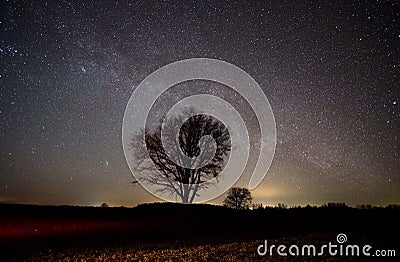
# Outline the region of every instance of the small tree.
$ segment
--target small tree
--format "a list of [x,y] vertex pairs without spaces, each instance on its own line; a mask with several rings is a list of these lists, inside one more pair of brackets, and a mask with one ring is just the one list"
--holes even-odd
[[252,201],[252,197],[250,191],[246,188],[236,187],[232,187],[234,188],[229,189],[227,197],[225,198],[223,202],[224,206],[231,208],[238,209],[248,209],[251,205]]
[[264,209],[264,207],[262,203],[257,203],[259,204],[253,204],[252,207],[253,210],[260,210]]
[[287,205],[282,203],[278,203],[278,207],[277,205],[278,209],[287,209]]

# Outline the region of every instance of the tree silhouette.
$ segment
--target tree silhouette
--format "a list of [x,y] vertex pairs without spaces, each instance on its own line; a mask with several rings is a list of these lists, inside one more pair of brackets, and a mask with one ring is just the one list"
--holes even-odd
[[[207,189],[211,184],[205,182],[217,177],[225,165],[225,161],[229,156],[231,145],[229,133],[226,127],[218,120],[208,115],[200,114],[193,115],[193,108],[189,108],[180,115],[174,116],[168,119],[164,123],[160,124],[152,131],[148,128],[134,135],[131,146],[137,167],[137,171],[141,173],[140,182],[148,183],[160,186],[159,192],[171,194],[175,195],[183,203],[192,203],[194,199],[198,194],[200,188]],[[189,158],[189,162],[186,160],[179,159],[181,162],[170,159],[165,147],[173,151],[172,155],[180,150]],[[210,153],[214,153],[212,158],[206,164],[201,161],[205,161]],[[214,139],[215,143],[210,143],[210,139],[201,139],[206,136],[210,136]],[[177,140],[175,130],[179,130],[179,135]],[[161,132],[163,132],[164,141],[162,138]],[[145,137],[145,146],[142,142]]]
[[230,208],[239,209],[248,209],[251,205],[252,201],[252,197],[250,191],[246,188],[236,187],[232,187],[234,188],[229,189],[227,197],[225,198],[223,202],[224,206],[226,206]]
[[277,208],[282,209],[287,209],[287,205],[282,203],[278,203],[278,204]]

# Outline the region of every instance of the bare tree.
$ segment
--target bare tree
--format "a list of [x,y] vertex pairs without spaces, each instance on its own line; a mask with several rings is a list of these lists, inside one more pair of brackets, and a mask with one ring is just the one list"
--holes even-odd
[[[164,193],[173,194],[184,203],[192,203],[201,188],[207,189],[211,184],[205,182],[217,177],[222,170],[226,159],[228,158],[231,147],[231,143],[229,133],[226,127],[218,120],[210,116],[202,114],[198,114],[188,117],[193,109],[191,109],[179,115],[170,118],[164,123],[157,126],[154,131],[147,129],[136,134],[132,139],[131,148],[137,165],[137,169],[141,174],[141,182],[148,183],[161,186],[159,191]],[[183,165],[178,162],[171,160],[166,151],[165,146],[176,151],[181,150],[187,157],[197,160]],[[215,152],[213,158],[205,165],[199,165],[198,161],[206,158],[203,156],[211,152]],[[216,144],[216,148],[211,145],[207,139],[200,139],[205,136],[211,136],[214,140]],[[178,127],[179,133],[178,140],[174,131]],[[141,146],[144,137],[147,149]],[[161,131],[166,140],[161,138]],[[154,167],[159,171],[155,172]]]
[[248,209],[251,205],[252,201],[252,197],[250,191],[246,188],[236,187],[232,187],[234,188],[229,189],[227,197],[223,200],[224,205],[230,208],[239,209]]

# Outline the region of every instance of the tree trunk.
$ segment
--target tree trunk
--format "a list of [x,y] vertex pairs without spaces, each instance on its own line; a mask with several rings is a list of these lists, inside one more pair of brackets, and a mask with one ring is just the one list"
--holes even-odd
[[183,184],[183,190],[182,203],[187,204],[189,203],[189,185],[187,184]]

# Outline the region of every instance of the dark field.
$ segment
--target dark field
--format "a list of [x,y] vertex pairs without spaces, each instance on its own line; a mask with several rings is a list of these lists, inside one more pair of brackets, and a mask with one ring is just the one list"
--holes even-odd
[[[57,207],[14,205],[0,205],[0,261],[116,261],[234,261],[252,261],[256,260],[277,261],[331,261],[356,259],[357,257],[329,256],[326,251],[323,256],[294,256],[282,257],[276,254],[262,257],[257,254],[257,247],[267,240],[269,245],[300,245],[312,244],[320,246],[329,242],[337,244],[336,237],[340,232],[347,235],[347,244],[372,245],[372,250],[395,250],[398,259],[400,210],[393,208],[358,209],[345,207],[296,208],[286,209],[269,208],[265,209],[237,211],[218,206],[204,205],[148,204],[132,208],[72,207],[66,206]],[[392,260],[396,258],[380,257],[377,261]],[[359,257],[364,261],[367,257]]]

